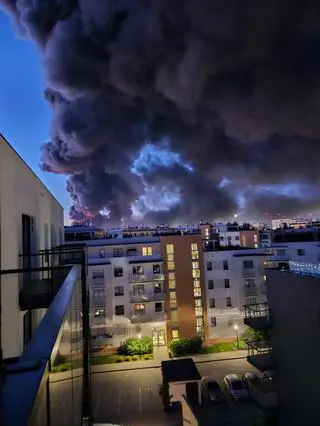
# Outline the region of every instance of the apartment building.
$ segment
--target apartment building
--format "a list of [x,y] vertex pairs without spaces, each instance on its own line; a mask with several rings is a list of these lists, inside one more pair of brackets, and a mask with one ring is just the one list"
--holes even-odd
[[[5,270],[34,267],[38,266],[36,258],[31,258],[30,254],[42,249],[47,249],[63,243],[63,208],[6,140],[0,134],[0,222],[1,236],[0,255],[0,270]],[[46,310],[41,304],[35,309],[28,309],[28,303],[24,303],[26,293],[31,284],[29,280],[23,279],[20,273],[10,275],[0,275],[0,289],[1,323],[0,346],[4,359],[16,357],[20,355],[43,316]]]
[[226,224],[215,224],[214,228],[216,233],[218,236],[219,245],[222,247],[231,246],[238,246],[252,248],[258,248],[260,240],[259,235],[259,231],[250,226],[245,224],[241,226],[237,223],[230,223]]
[[234,248],[229,250],[225,249],[204,251],[204,259],[206,291],[208,323],[208,333],[209,339],[217,339],[231,337],[235,337],[235,331],[234,326],[237,325],[240,333],[245,330],[243,323],[243,305],[250,304],[261,303],[266,301],[266,289],[264,265],[266,259],[266,255],[264,251],[259,249],[246,249]]

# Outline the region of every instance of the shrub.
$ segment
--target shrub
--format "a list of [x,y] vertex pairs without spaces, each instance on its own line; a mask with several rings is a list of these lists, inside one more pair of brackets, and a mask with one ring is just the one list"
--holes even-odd
[[132,356],[131,360],[134,361],[140,360],[139,359],[139,357],[135,355],[133,356]]
[[117,358],[115,362],[117,363],[121,363],[122,361],[122,359],[121,358]]
[[149,354],[153,352],[153,342],[151,337],[144,337],[139,339],[137,338],[130,338],[125,341],[118,349],[118,352],[123,355],[130,355],[128,356],[136,355],[140,355]]
[[170,344],[170,349],[175,356],[179,356],[184,355],[199,353],[201,349],[203,343],[202,338],[198,336],[193,336],[195,337],[187,338],[183,338],[176,340],[172,341]]
[[124,361],[127,362],[131,361],[131,358],[127,357],[125,357]]

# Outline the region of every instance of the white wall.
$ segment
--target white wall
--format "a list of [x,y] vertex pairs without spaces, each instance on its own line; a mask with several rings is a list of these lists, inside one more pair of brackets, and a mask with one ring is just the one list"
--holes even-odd
[[[243,324],[243,305],[249,303],[258,303],[266,301],[266,289],[264,271],[264,266],[265,256],[254,255],[262,252],[261,250],[249,249],[247,250],[228,250],[204,252],[205,269],[206,291],[208,318],[209,338],[218,338],[235,337],[236,333],[233,327],[236,323],[239,327],[240,334],[245,328]],[[245,296],[245,278],[251,278],[255,280],[255,287],[251,290],[257,295]],[[243,260],[252,260],[254,267],[250,272],[243,269]],[[226,301],[227,296],[231,298],[232,307],[226,307]],[[208,286],[208,280],[213,280],[214,289],[209,289]],[[223,260],[228,261],[228,270],[223,270]],[[207,271],[207,262],[212,261],[212,271]],[[215,308],[210,308],[210,299],[214,299],[215,303]],[[225,279],[229,279],[230,288],[225,288]],[[211,318],[216,317],[216,326],[213,326]],[[252,253],[252,256],[244,255]],[[255,299],[249,299],[254,297]]]
[[[309,242],[301,242],[279,243],[272,243],[272,250],[273,254],[274,255],[270,256],[270,260],[276,260],[281,261],[282,258],[284,261],[288,260],[305,262],[314,263],[318,263],[320,260],[320,245],[318,241]],[[306,253],[302,255],[297,254],[299,249],[303,249]]]
[[[55,244],[63,243],[59,239],[59,229],[63,231],[63,208],[55,199],[48,190],[11,147],[0,135],[0,209],[1,243],[0,263],[1,269],[13,269],[19,267],[19,255],[22,249],[22,213],[31,216],[34,220],[34,228],[35,238],[33,250],[45,249],[45,222],[49,230],[48,243],[51,247],[51,234],[57,236]],[[1,323],[3,354],[5,358],[18,356],[23,348],[23,314],[19,308],[19,281],[17,275],[2,277],[1,284],[2,314]],[[44,314],[43,310],[39,312],[33,312],[33,317],[39,322]]]

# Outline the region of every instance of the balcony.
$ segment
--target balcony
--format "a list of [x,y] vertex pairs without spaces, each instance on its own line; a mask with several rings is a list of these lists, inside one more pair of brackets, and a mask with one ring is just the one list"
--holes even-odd
[[167,316],[166,312],[155,312],[151,314],[147,313],[143,313],[142,312],[131,315],[130,320],[132,324],[136,324],[148,322],[162,322],[167,320]]
[[245,306],[244,324],[252,328],[260,330],[266,330],[270,328],[271,324],[269,308],[267,303],[262,303],[258,304],[246,305]]
[[255,286],[248,286],[243,288],[244,295],[245,297],[250,296],[256,296],[257,294],[257,287]]
[[247,359],[249,363],[262,372],[272,370],[276,368],[272,353],[272,349],[270,341],[264,340],[255,341],[247,342],[248,348],[248,352]]
[[164,281],[164,274],[162,273],[157,274],[149,273],[147,274],[129,274],[129,282],[132,283],[140,283],[155,282]]
[[130,302],[133,303],[140,303],[151,302],[164,301],[165,299],[165,293],[163,292],[147,292],[143,294],[135,294],[132,292],[129,293]]
[[255,269],[253,268],[244,268],[243,267],[242,272],[243,277],[256,277],[254,276],[259,275]]

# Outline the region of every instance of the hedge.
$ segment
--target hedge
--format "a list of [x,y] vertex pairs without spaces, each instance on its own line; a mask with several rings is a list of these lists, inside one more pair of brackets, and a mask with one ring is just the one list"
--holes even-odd
[[198,336],[193,336],[195,337],[187,338],[183,338],[171,341],[170,345],[170,349],[174,356],[178,356],[198,353],[200,352],[203,342],[202,338]]
[[124,355],[140,355],[149,354],[153,353],[153,342],[151,337],[143,337],[141,338],[130,338],[125,341],[118,349],[118,353]]

